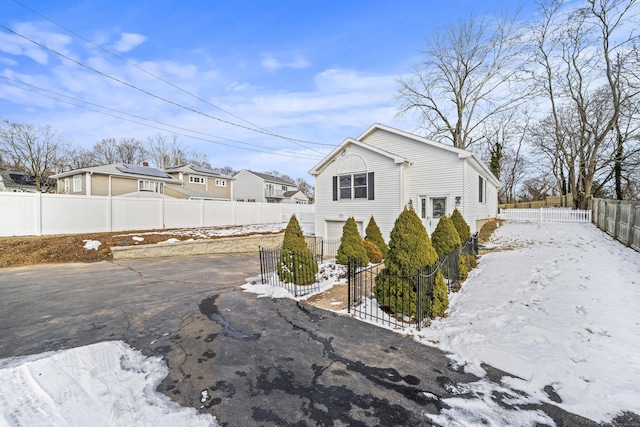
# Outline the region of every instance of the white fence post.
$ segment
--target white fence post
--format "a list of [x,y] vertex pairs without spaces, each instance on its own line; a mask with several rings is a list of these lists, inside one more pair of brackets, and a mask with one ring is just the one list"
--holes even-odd
[[35,234],[38,236],[42,236],[42,220],[43,216],[42,205],[42,193],[38,191],[36,192],[35,209]]

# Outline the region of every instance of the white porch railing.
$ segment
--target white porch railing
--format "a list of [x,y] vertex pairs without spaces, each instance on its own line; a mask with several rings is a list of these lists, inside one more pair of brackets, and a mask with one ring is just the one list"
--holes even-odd
[[540,209],[501,209],[498,215],[498,219],[506,220],[521,221],[556,222],[587,223],[591,222],[591,210],[579,210],[556,208],[542,208]]

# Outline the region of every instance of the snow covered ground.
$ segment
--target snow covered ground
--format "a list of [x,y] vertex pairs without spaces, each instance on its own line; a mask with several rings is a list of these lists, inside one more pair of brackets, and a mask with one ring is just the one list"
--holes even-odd
[[[435,346],[450,353],[453,362],[482,377],[486,374],[480,365],[485,363],[520,377],[504,379],[498,386],[485,378],[449,391],[477,397],[446,399],[447,409],[431,420],[446,426],[490,425],[499,426],[554,425],[543,412],[531,410],[506,411],[491,398],[494,391],[511,397],[512,404],[547,402],[596,421],[609,421],[623,411],[640,412],[640,253],[624,247],[590,224],[544,223],[507,223],[495,231],[492,242],[496,249],[483,257],[459,293],[452,295],[448,317],[436,320],[422,331],[398,330],[427,345]],[[215,418],[179,406],[154,390],[168,370],[160,358],[146,357],[121,342],[106,342],[85,347],[24,357],[0,360],[0,427],[23,425],[95,425],[95,419],[105,420],[104,425],[134,425],[217,426]],[[248,283],[244,288],[270,297],[291,297],[284,289]],[[543,390],[554,389],[562,403],[554,403]],[[530,397],[523,397],[517,390],[525,391]],[[327,280],[321,288],[332,286]]]
[[78,348],[23,357],[0,360],[0,426],[158,426],[162,425],[181,426],[218,426],[217,421],[209,415],[198,413],[194,408],[183,408],[155,389],[169,372],[161,357],[146,357],[120,341],[100,343]]
[[[505,411],[491,399],[492,391],[513,395],[513,401],[521,404],[543,402],[553,403],[566,410],[599,422],[610,421],[624,410],[640,414],[640,254],[615,241],[591,224],[538,223],[506,223],[495,231],[491,242],[496,250],[483,256],[477,269],[471,272],[460,293],[452,294],[447,318],[435,320],[430,327],[418,332],[403,329],[396,332],[410,334],[421,342],[449,352],[453,362],[482,377],[486,374],[480,364],[485,363],[522,378],[505,380],[502,389],[484,379],[460,391],[473,393],[478,399],[448,399],[446,403],[452,408],[431,419],[444,425],[473,425],[486,424],[496,426],[554,424],[546,415],[535,411]],[[260,285],[246,288],[273,297],[283,296],[282,290],[269,290]],[[552,402],[544,387],[557,393],[562,402]],[[531,396],[527,400],[512,390],[522,390]]]

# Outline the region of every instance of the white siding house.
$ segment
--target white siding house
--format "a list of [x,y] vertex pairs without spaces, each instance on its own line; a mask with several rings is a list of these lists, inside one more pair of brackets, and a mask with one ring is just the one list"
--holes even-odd
[[308,199],[303,193],[299,192],[295,183],[276,177],[267,174],[255,172],[248,170],[243,170],[234,175],[234,186],[233,197],[234,201],[247,202],[280,203],[285,203],[304,204],[308,203]]
[[343,224],[349,216],[353,216],[362,233],[372,215],[387,241],[397,217],[407,204],[411,203],[431,235],[442,215],[450,215],[456,206],[469,225],[472,233],[480,229],[484,222],[497,216],[499,181],[475,154],[380,124],[375,124],[356,139],[348,138],[312,169],[308,172],[315,177],[316,234],[329,239],[341,238]]

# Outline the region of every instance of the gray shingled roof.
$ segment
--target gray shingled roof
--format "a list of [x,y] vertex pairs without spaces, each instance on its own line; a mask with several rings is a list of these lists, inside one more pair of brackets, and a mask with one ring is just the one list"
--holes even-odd
[[249,170],[246,170],[249,172],[257,176],[266,181],[268,181],[276,183],[285,184],[294,186],[297,184],[296,183],[279,177],[275,177],[271,175],[263,173],[260,173]]
[[206,191],[180,187],[179,188],[175,187],[165,187],[171,190],[182,194],[187,196],[191,198],[204,199],[225,200],[229,200],[229,198],[224,197],[211,192]]
[[228,179],[233,179],[232,177],[227,175],[216,172],[214,170],[207,168],[191,164],[185,164],[183,165],[173,166],[165,168],[164,171],[169,173],[176,172],[176,171],[185,173],[194,174],[202,174],[211,176],[216,177]]
[[58,179],[82,173],[92,172],[100,174],[109,175],[126,178],[142,178],[158,180],[171,183],[182,184],[182,181],[175,179],[168,174],[156,168],[136,165],[128,165],[121,163],[117,163],[115,164],[103,165],[81,168],[53,175],[52,178]]

